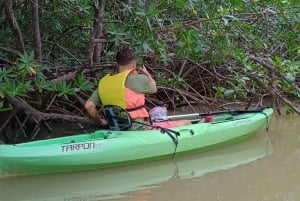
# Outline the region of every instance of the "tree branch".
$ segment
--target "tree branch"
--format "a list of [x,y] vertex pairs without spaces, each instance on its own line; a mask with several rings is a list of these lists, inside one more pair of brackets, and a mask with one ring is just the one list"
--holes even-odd
[[251,78],[255,80],[261,87],[267,91],[271,91],[272,94],[277,96],[280,100],[291,108],[299,115],[300,115],[300,108],[298,104],[289,100],[281,94],[278,90],[274,89],[270,89],[269,87],[253,74],[252,76],[251,74]]
[[22,34],[18,24],[14,16],[14,12],[12,6],[12,2],[9,0],[4,0],[4,5],[5,11],[9,24],[14,35],[16,40],[17,49],[22,53],[25,51],[24,43]]
[[1,60],[0,64],[4,64],[2,63],[10,65],[15,65],[15,62],[8,60],[4,58],[0,57],[0,62]]
[[4,44],[0,44],[0,50],[1,50],[11,53],[11,54],[18,55],[18,51],[14,49],[13,49],[10,47],[5,46]]
[[85,74],[97,72],[104,69],[105,68],[110,67],[108,68],[115,67],[116,67],[116,64],[112,62],[110,63],[104,63],[96,64],[81,71],[81,69],[78,69],[72,72],[67,73],[60,77],[58,77],[55,79],[50,80],[53,82],[68,81],[73,79],[77,76],[79,72],[83,72],[81,73]]

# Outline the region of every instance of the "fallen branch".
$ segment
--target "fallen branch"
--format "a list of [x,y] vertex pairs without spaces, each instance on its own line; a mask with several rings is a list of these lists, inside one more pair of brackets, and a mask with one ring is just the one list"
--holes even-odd
[[19,110],[20,111],[24,111],[26,115],[31,115],[39,122],[50,120],[61,120],[71,122],[81,123],[85,124],[96,125],[98,124],[94,121],[90,119],[85,117],[81,117],[70,115],[63,114],[57,113],[44,113],[39,111],[20,99],[15,97],[7,97],[9,102],[14,106],[14,108]]
[[[250,55],[249,58],[261,64],[268,69],[276,74],[287,82],[290,83],[290,81],[286,78],[287,77],[283,74],[276,68],[269,63],[268,63],[266,59],[257,57],[253,56],[255,55]],[[300,88],[294,83],[289,84],[300,94]]]
[[291,101],[282,95],[279,91],[275,89],[271,89],[264,83],[254,75],[252,75],[251,78],[255,80],[259,85],[267,91],[272,91],[270,92],[274,95],[272,96],[277,96],[281,101],[287,105],[292,109],[299,115],[300,115],[300,106],[296,103]]

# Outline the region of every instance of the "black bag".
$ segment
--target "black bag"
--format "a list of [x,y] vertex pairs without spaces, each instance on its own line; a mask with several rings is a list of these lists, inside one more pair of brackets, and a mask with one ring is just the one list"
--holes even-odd
[[104,106],[103,111],[105,117],[108,122],[108,123],[110,130],[116,131],[120,131],[125,130],[131,127],[132,125],[132,121],[130,116],[128,112],[124,109],[118,106],[112,105],[106,105],[108,106]]

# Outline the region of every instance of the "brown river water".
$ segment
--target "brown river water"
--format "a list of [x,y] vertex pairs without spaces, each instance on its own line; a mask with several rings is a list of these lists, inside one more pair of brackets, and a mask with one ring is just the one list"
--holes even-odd
[[300,201],[300,116],[273,117],[269,132],[262,131],[253,137],[237,144],[189,156],[134,166],[106,170],[59,174],[41,175],[0,179],[0,201],[28,200],[43,201],[94,201],[99,200],[122,201],[220,201]]

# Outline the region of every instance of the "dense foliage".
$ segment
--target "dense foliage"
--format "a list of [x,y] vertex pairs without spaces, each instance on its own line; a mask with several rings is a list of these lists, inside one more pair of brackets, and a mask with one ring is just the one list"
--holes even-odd
[[[227,107],[229,103],[241,103],[246,106],[265,104],[265,99],[272,100],[276,107],[284,105],[288,106],[288,112],[294,111],[300,114],[299,102],[300,92],[299,86],[300,56],[300,7],[298,1],[274,0],[267,1],[251,0],[230,0],[208,1],[187,0],[137,1],[106,1],[74,0],[52,1],[45,0],[21,1],[3,0],[0,6],[0,110],[6,113],[14,109],[30,111],[37,123],[47,119],[60,119],[56,117],[50,117],[45,114],[61,113],[73,116],[85,117],[82,104],[96,87],[98,79],[113,68],[115,54],[120,48],[128,46],[136,51],[140,64],[144,63],[155,76],[159,86],[159,93],[148,98],[149,107],[159,104],[166,104],[173,109],[187,105],[196,110],[214,109]],[[38,112],[42,112],[45,118],[34,117]],[[27,105],[21,107],[19,101]],[[10,118],[21,118],[15,115]],[[62,116],[67,120],[70,116]]]

